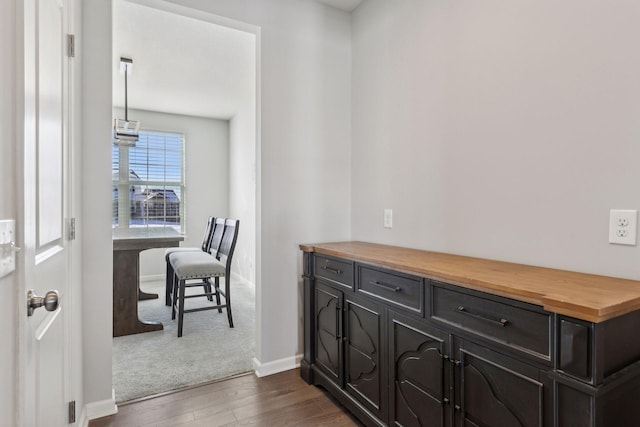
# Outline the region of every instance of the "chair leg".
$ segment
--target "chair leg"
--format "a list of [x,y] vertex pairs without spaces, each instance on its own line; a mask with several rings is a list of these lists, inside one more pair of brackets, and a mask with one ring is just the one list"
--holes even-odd
[[[216,304],[219,306],[221,305],[221,301],[219,289],[219,277],[215,277],[214,279],[215,287]],[[218,308],[219,313],[222,313],[222,308]],[[225,296],[225,300],[226,302],[226,298]],[[209,286],[211,286],[210,283]]]
[[171,305],[172,297],[171,299],[173,284],[173,270],[170,262],[167,259],[166,272],[166,285],[165,294],[166,294],[165,303],[166,307]]
[[207,297],[208,301],[213,301],[212,290],[211,284],[209,281],[209,279],[204,279],[204,286],[205,292],[209,294]]
[[178,285],[179,281],[176,274],[174,272],[172,282],[172,301],[171,305],[172,309],[172,320],[175,320],[176,316],[176,310],[178,299]]
[[183,323],[184,311],[185,289],[185,280],[180,280],[179,288],[178,305],[178,337],[181,337],[183,332]]
[[230,274],[229,276],[225,276],[225,302],[230,329],[234,327],[233,323],[231,307],[230,294]]

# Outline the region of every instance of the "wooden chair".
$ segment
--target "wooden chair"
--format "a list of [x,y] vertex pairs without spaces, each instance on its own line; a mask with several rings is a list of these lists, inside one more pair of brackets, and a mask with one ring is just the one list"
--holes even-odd
[[[172,296],[172,320],[178,315],[178,337],[182,337],[183,327],[183,318],[185,313],[216,309],[221,313],[222,308],[226,308],[230,328],[233,328],[230,291],[231,273],[231,264],[239,229],[239,220],[226,219],[221,243],[216,256],[203,252],[178,252],[171,254],[169,258],[174,274]],[[185,300],[191,298],[206,297],[211,301],[214,295],[216,299],[216,305],[190,309],[185,309]],[[206,285],[203,293],[192,295],[186,295],[186,288],[203,285],[208,282],[208,288]],[[225,277],[225,290],[221,291],[219,281],[220,277]],[[198,283],[188,283],[193,279],[199,279]],[[221,303],[221,296],[224,297],[224,304]]]

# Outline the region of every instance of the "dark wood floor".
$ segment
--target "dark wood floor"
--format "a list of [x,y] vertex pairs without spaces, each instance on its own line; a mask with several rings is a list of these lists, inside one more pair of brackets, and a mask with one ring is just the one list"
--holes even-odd
[[109,427],[118,426],[135,427],[166,426],[203,427],[249,425],[272,426],[361,426],[343,407],[328,396],[322,389],[307,384],[300,378],[298,369],[285,372],[261,378],[251,375],[247,375],[215,383],[130,404],[120,405],[118,414],[91,421],[88,427]]

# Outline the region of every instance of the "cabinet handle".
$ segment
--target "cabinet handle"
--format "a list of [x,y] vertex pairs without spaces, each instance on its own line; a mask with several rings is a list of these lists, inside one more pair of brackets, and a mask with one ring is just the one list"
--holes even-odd
[[322,267],[323,270],[327,270],[334,273],[338,275],[342,274],[342,270],[336,269],[335,269],[325,266]]
[[502,318],[498,319],[469,312],[464,306],[458,306],[455,310],[457,312],[474,318],[480,320],[502,327],[508,326],[509,322],[507,319]]
[[369,284],[382,288],[386,290],[391,291],[397,293],[401,292],[401,288],[397,286],[383,282],[374,281],[370,281]]

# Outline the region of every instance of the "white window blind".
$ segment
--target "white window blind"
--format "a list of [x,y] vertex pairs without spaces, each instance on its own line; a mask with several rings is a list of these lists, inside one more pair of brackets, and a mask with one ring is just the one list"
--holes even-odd
[[113,194],[113,225],[118,226],[126,223],[130,227],[156,227],[169,226],[183,233],[184,224],[184,136],[178,133],[141,130],[135,147],[122,147],[114,146],[112,150]]

